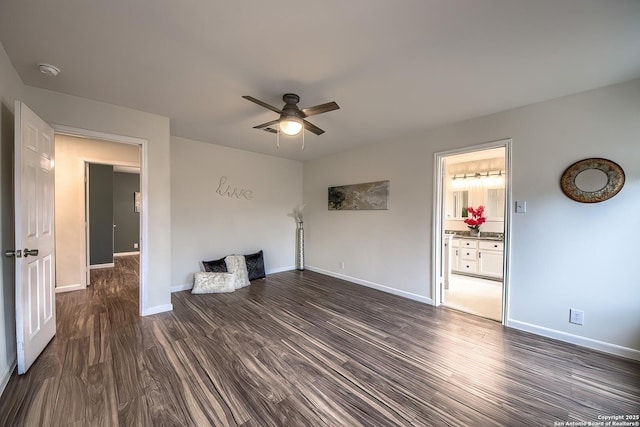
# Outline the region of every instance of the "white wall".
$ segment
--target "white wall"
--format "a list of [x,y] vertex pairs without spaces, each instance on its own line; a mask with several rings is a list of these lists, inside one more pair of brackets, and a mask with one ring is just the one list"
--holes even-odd
[[[304,198],[307,205],[307,264],[315,269],[425,301],[431,297],[431,234],[433,203],[433,160],[435,152],[513,137],[513,199],[527,201],[527,214],[513,214],[509,325],[523,329],[634,358],[640,359],[640,323],[635,219],[640,208],[640,79],[525,107],[436,129],[423,134],[304,163]],[[619,163],[626,172],[626,185],[615,198],[599,204],[580,204],[565,197],[558,186],[563,170],[574,162],[589,157],[605,157]],[[356,212],[327,210],[327,186],[382,180],[391,180],[390,211]],[[582,327],[568,323],[570,307],[585,310],[585,322]],[[341,261],[345,261],[345,269],[338,268]]]
[[85,219],[85,186],[84,182],[85,168],[85,162],[139,167],[139,146],[60,135],[56,135],[55,141],[56,159],[55,182],[55,219],[56,241],[56,287],[58,291],[82,289],[86,287],[86,240],[84,223]]
[[24,86],[23,100],[44,120],[48,123],[137,138],[147,140],[147,164],[141,167],[148,174],[147,205],[148,222],[146,230],[141,230],[141,234],[147,236],[147,241],[141,242],[142,254],[150,268],[143,272],[148,286],[145,290],[141,303],[143,314],[151,314],[172,309],[170,292],[171,262],[170,206],[171,202],[170,183],[170,127],[168,118],[135,110],[32,87]]
[[[199,261],[220,258],[230,254],[248,254],[263,249],[267,274],[294,268],[295,220],[286,215],[302,202],[302,184],[303,174],[301,162],[279,158],[190,140],[172,136],[171,143],[171,182],[172,284],[175,290],[192,288],[193,273],[200,270]],[[222,196],[217,192],[221,177],[228,178],[221,191],[228,187],[251,190],[251,199]]]
[[[0,46],[0,216],[0,241],[2,245],[1,251],[14,248],[13,182],[13,155],[14,133],[14,100],[20,98],[23,85],[1,44]],[[0,393],[4,389],[14,367],[16,358],[15,291],[14,278],[15,260],[0,255],[0,276],[2,280],[0,291]]]
[[[305,222],[306,235],[307,267],[322,272],[340,275],[354,281],[425,302],[430,301],[429,274],[431,212],[429,208],[432,196],[431,183],[432,179],[431,158],[415,151],[412,145],[405,143],[395,143],[351,151],[319,160],[306,162],[304,166],[304,200],[307,211]],[[333,186],[377,181],[390,180],[389,210],[369,211],[328,211],[328,187]],[[345,263],[344,270],[339,268],[341,262]]]

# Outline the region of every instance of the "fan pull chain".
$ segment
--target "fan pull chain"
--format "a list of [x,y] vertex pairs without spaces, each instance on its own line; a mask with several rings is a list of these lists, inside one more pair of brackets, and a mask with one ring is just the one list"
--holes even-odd
[[280,130],[279,130],[276,132],[277,136],[277,148],[278,150],[280,145],[279,142]]
[[304,124],[303,122],[302,129],[302,151],[304,151],[305,145],[305,133]]

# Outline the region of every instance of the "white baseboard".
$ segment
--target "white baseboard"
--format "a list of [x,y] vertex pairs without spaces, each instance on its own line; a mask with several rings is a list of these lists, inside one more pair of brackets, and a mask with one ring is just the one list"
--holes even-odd
[[290,271],[295,269],[295,266],[291,265],[292,266],[288,266],[271,269],[267,271],[266,272],[267,275],[272,274],[280,273],[281,272]]
[[55,289],[55,293],[61,293],[86,289],[86,287],[80,284],[75,284],[71,285],[68,285],[60,287],[56,287]]
[[152,315],[165,312],[172,311],[173,309],[173,305],[171,304],[164,304],[166,305],[162,305],[148,308],[143,310],[141,315],[144,316]]
[[126,252],[114,253],[113,255],[114,257],[127,256],[139,255],[141,253],[138,251],[134,251],[132,252]]
[[90,264],[89,269],[96,269],[107,268],[111,268],[115,267],[115,264],[113,263],[106,263],[104,264],[99,264],[91,265]]
[[171,293],[183,291],[192,289],[193,285],[194,284],[182,284],[184,285],[180,285],[171,287]]
[[368,281],[337,273],[312,266],[305,266],[306,269],[333,277],[341,279],[354,283],[375,289],[409,299],[431,305],[433,305],[433,301],[431,298],[396,289],[394,288]]
[[10,364],[6,370],[4,370],[0,379],[0,396],[1,396],[5,389],[7,385],[16,366],[16,359],[14,359]]
[[640,351],[638,350],[605,342],[568,333],[532,324],[511,319],[507,319],[506,326],[554,339],[584,347],[627,358],[640,361]]

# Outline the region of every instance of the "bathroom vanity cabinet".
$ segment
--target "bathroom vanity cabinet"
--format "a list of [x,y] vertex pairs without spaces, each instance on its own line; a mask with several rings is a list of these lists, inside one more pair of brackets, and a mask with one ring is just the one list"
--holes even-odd
[[504,242],[502,241],[477,238],[454,238],[453,241],[451,255],[451,266],[452,272],[484,277],[494,279],[502,279],[503,269]]

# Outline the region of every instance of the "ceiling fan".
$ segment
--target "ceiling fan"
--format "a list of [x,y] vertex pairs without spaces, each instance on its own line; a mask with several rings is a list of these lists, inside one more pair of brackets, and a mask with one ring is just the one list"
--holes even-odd
[[264,123],[253,127],[256,129],[261,129],[273,133],[278,133],[278,128],[273,125],[278,125],[281,132],[287,135],[297,135],[303,128],[317,135],[321,135],[325,131],[305,120],[305,118],[335,110],[340,108],[336,102],[331,102],[307,108],[301,109],[296,105],[300,100],[299,95],[288,93],[282,97],[285,104],[281,110],[251,96],[242,96],[242,97],[263,107],[280,114],[279,119]]

